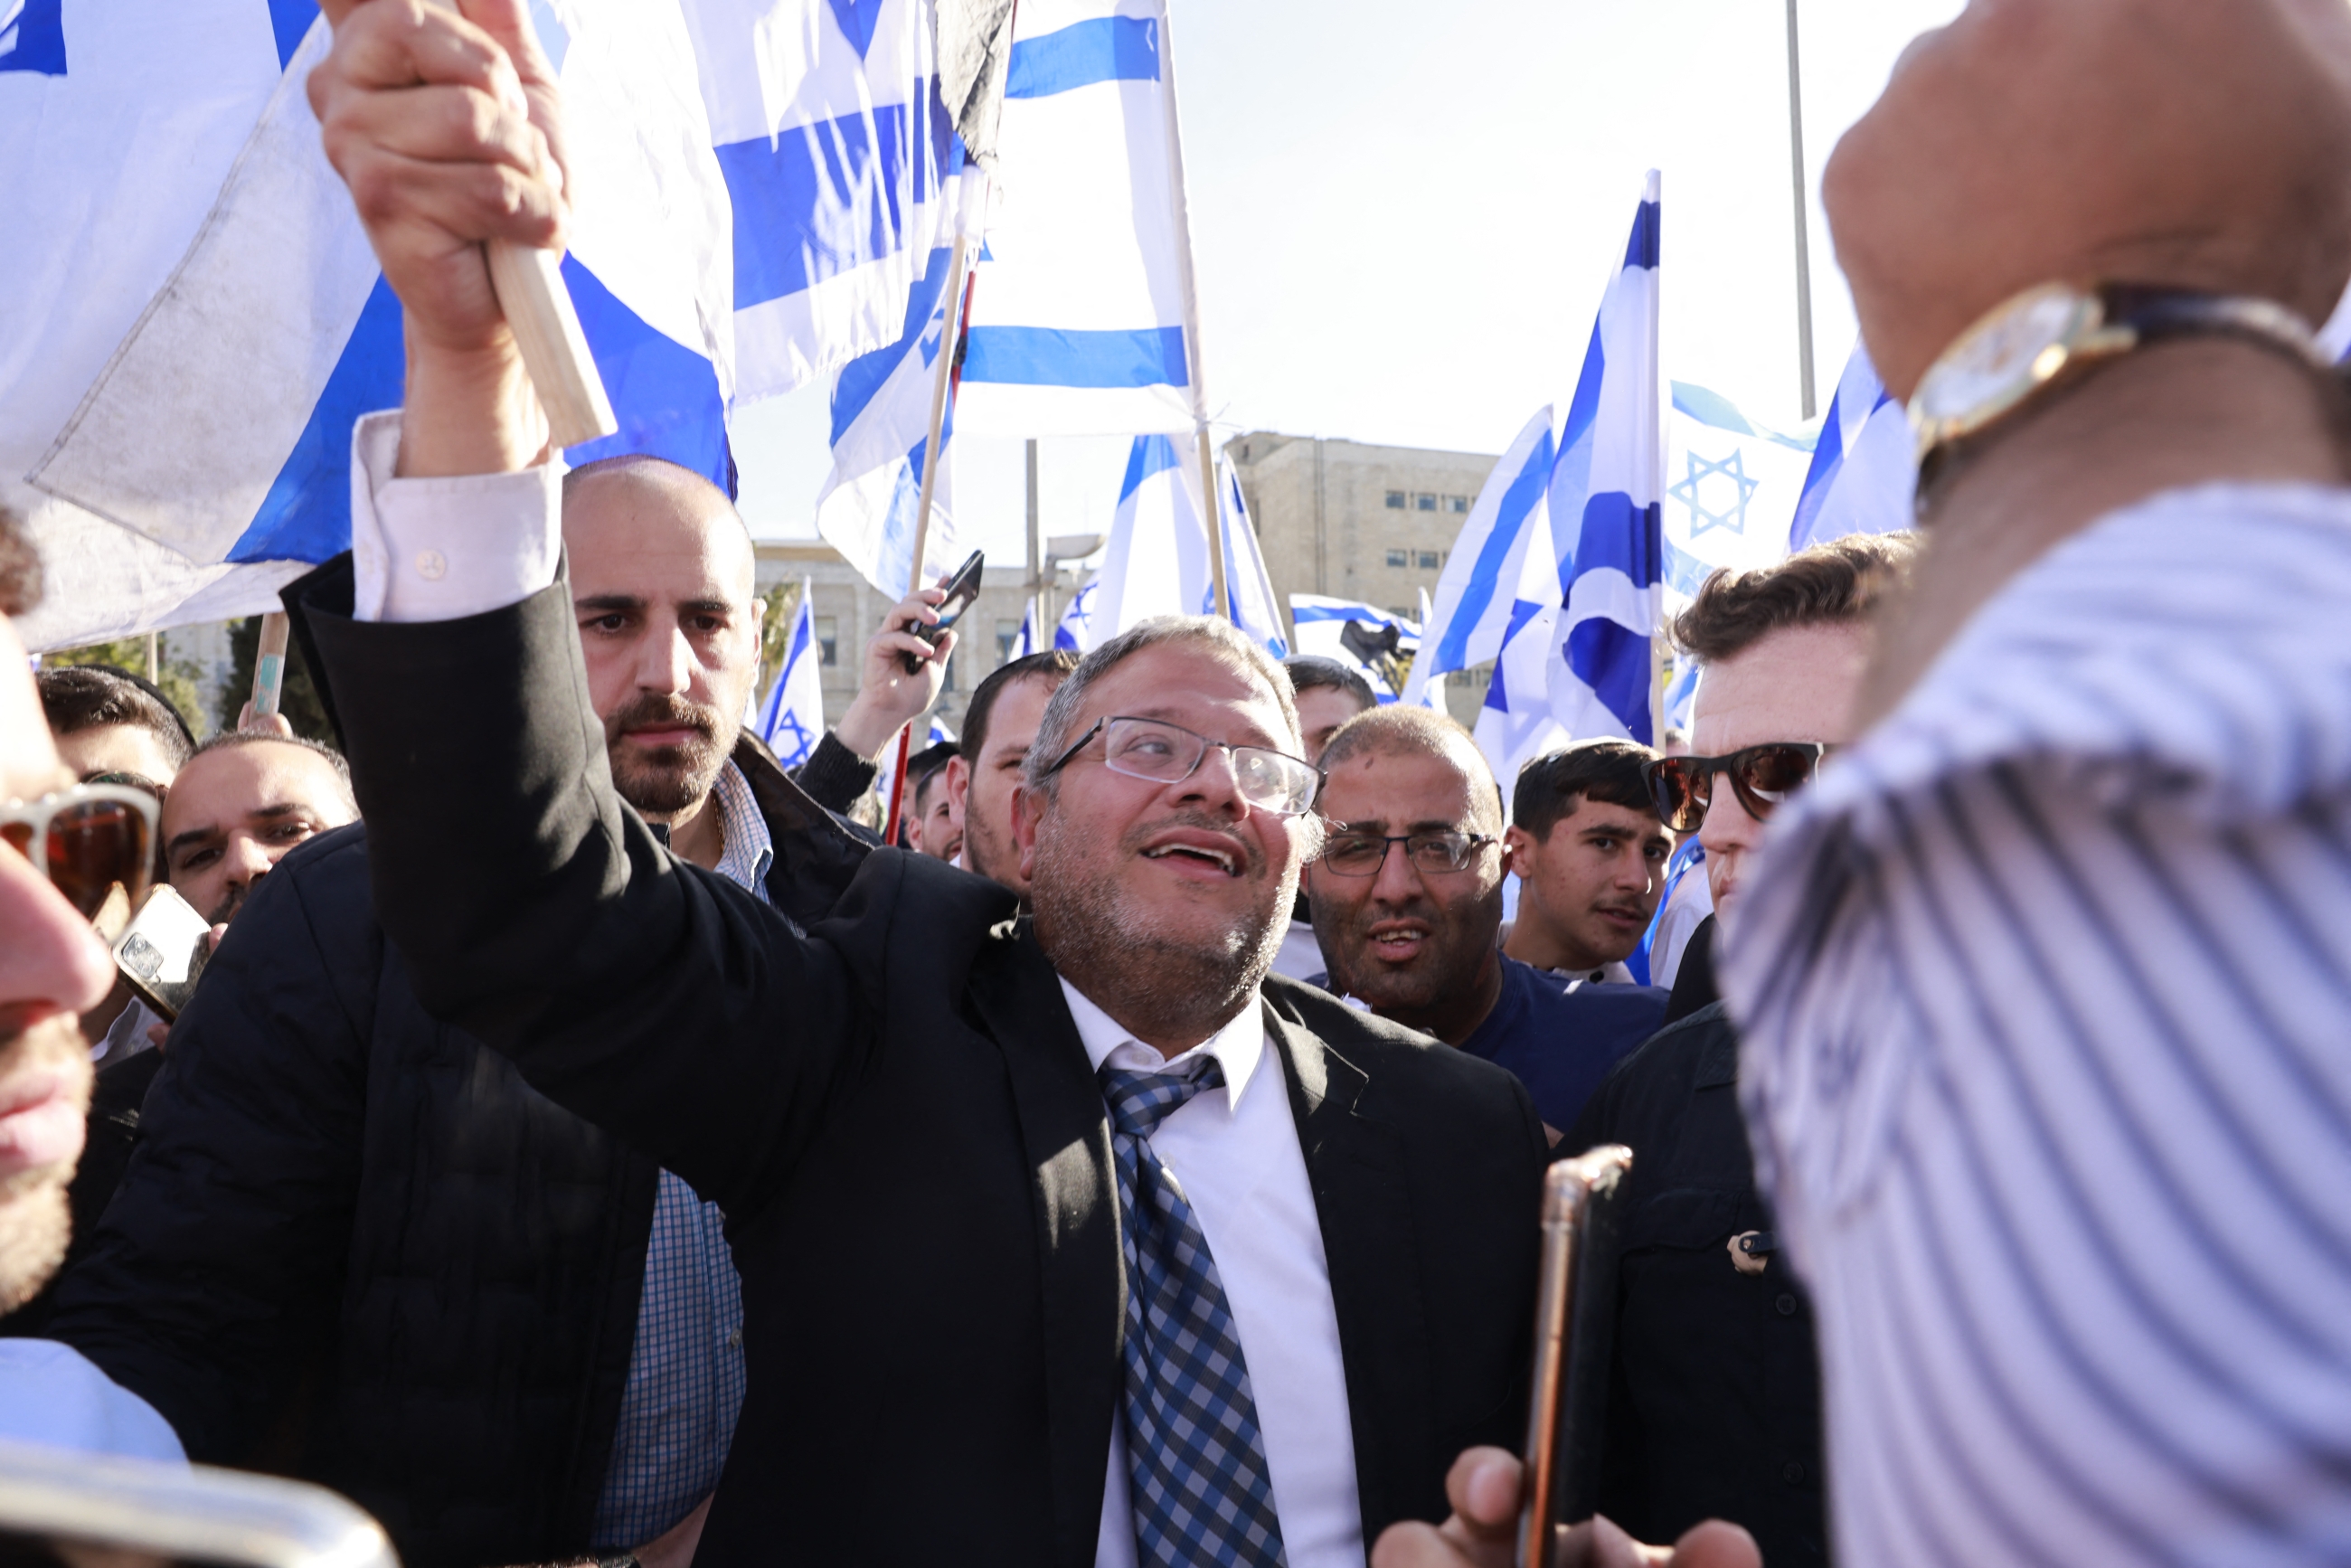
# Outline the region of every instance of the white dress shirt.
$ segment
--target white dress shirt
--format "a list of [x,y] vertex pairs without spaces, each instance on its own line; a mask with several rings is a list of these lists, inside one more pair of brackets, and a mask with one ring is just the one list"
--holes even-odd
[[[1180,1183],[1207,1240],[1234,1321],[1250,1380],[1287,1563],[1293,1568],[1362,1568],[1365,1556],[1343,1365],[1321,1229],[1278,1052],[1268,1047],[1262,1007],[1256,999],[1210,1040],[1165,1061],[1063,979],[1061,988],[1092,1065],[1141,1071],[1176,1069],[1207,1055],[1223,1065],[1225,1088],[1205,1090],[1165,1118],[1148,1141]],[[1114,1415],[1096,1568],[1133,1568],[1136,1556],[1123,1404]]]
[[1898,707],[1776,819],[1725,936],[1720,976],[1743,1038],[1740,1079],[1760,1181],[1816,1304],[1837,1556],[1855,1564],[2308,1565],[2351,1563],[2351,490],[2219,485],[2158,497],[2100,520],[2025,568],[1974,616]]
[[184,1461],[184,1453],[172,1427],[141,1398],[119,1385],[75,1349],[61,1343],[32,1339],[0,1339],[0,1438],[93,1453],[167,1461]]
[[[1248,1367],[1290,1568],[1361,1568],[1365,1557],[1345,1379],[1320,1224],[1277,1052],[1268,1050],[1261,1008],[1254,1003],[1222,1031],[1175,1061],[1213,1053],[1225,1068],[1226,1088],[1204,1092],[1166,1117],[1151,1139],[1155,1152],[1183,1184],[1215,1258]],[[441,479],[395,479],[399,415],[369,414],[354,429],[352,513],[357,619],[417,622],[477,614],[515,603],[553,582],[560,547],[560,459],[522,473]],[[1136,1561],[1122,1409],[1114,1414],[1097,1562],[1099,1568],[1128,1568]],[[1064,982],[1062,988],[1092,1064],[1150,1069],[1162,1060]]]

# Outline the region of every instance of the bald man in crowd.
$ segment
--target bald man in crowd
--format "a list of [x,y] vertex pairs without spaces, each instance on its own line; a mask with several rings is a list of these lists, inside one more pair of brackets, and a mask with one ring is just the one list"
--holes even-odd
[[[131,1167],[86,1260],[61,1280],[49,1330],[161,1413],[198,1461],[274,1464],[351,1494],[383,1521],[409,1564],[569,1562],[629,1553],[653,1568],[690,1558],[745,1388],[739,1290],[717,1212],[675,1177],[538,1095],[503,1059],[428,1016],[375,922],[364,826],[326,834],[234,893],[198,887],[198,907],[238,913],[170,1044]],[[625,457],[575,469],[563,480],[563,540],[594,713],[617,793],[686,859],[724,874],[802,924],[823,915],[865,852],[740,728],[759,650],[752,542],[727,497],[698,475],[654,458]],[[173,795],[173,822],[190,776],[238,759],[318,769],[319,754],[285,743],[235,739],[200,755]],[[925,660],[907,700],[935,696],[952,633],[936,649],[898,632],[895,647]],[[446,831],[462,840],[471,824],[455,799]]]
[[1321,758],[1325,779],[1317,808],[1330,827],[1322,852],[1306,873],[1314,932],[1330,969],[1324,985],[1384,1016],[1502,1066],[1521,1079],[1553,1135],[1570,1124],[1610,1067],[1658,1026],[1667,993],[1631,985],[1567,988],[1555,977],[1499,950],[1504,870],[1499,789],[1474,739],[1452,719],[1419,707],[1395,705],[1364,712],[1338,729]]

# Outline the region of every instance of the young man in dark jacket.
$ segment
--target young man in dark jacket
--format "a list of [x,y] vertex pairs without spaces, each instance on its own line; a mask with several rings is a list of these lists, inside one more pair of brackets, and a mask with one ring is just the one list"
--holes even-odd
[[[194,1460],[282,1469],[347,1492],[382,1519],[410,1564],[541,1562],[633,1550],[649,1563],[685,1560],[726,1451],[744,1384],[739,1291],[717,1213],[675,1176],[537,1094],[504,1059],[427,1015],[374,918],[364,830],[354,826],[289,856],[243,910],[172,1039],[131,1166],[86,1260],[68,1273],[48,1329],[166,1417]],[[737,726],[757,673],[751,542],[724,495],[685,470],[640,457],[575,470],[564,486],[564,540],[593,703],[617,790],[688,860],[719,872],[803,925],[823,915],[865,852]],[[874,700],[925,706],[939,685],[935,663]],[[884,631],[888,661],[928,648],[908,634]]]

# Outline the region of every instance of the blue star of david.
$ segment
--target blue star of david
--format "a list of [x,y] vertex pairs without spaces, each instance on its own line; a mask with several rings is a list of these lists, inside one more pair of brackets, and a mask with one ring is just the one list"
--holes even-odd
[[[812,749],[813,737],[793,711],[787,709],[780,715],[773,734],[769,737],[770,749],[776,753],[782,763],[788,767],[805,759]],[[791,742],[788,747],[784,742],[787,738]]]
[[[1744,475],[1742,452],[1735,446],[1727,459],[1718,461],[1703,457],[1692,449],[1686,453],[1687,473],[1684,479],[1668,486],[1668,495],[1683,503],[1691,512],[1690,538],[1720,528],[1743,537],[1748,507],[1761,483]],[[1727,510],[1711,510],[1701,503],[1700,484],[1714,475],[1729,479],[1735,489],[1735,499]]]

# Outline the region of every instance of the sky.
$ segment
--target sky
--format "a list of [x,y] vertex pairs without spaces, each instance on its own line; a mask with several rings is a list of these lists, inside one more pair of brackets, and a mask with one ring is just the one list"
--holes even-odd
[[[1647,168],[1662,171],[1663,374],[1711,388],[1761,422],[1790,428],[1801,420],[1784,3],[1775,0],[1169,0],[1202,319],[1200,358],[1219,441],[1246,429],[1495,454],[1546,401],[1565,410],[1606,281],[1619,261]],[[1960,0],[1799,0],[1818,403],[1824,408],[1855,337],[1853,313],[1818,201],[1819,172],[1839,135],[1867,109],[1910,37],[1955,16]],[[733,428],[744,514],[760,537],[811,538],[813,503],[826,476],[827,389],[821,384],[737,411]],[[954,486],[960,533],[1003,566],[1024,561],[1025,484],[1021,443],[959,439]],[[1125,462],[1127,437],[1048,439],[1040,444],[1040,522],[1047,536],[1106,531]]]

